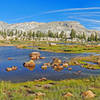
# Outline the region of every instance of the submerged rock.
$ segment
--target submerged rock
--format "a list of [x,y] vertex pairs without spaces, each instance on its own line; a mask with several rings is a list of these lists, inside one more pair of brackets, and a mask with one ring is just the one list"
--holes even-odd
[[12,68],[9,67],[7,68],[6,69],[7,72],[12,71]]
[[6,68],[6,70],[7,72],[17,70],[17,66],[14,66]]
[[13,58],[9,57],[8,56],[8,60],[13,60]]
[[68,68],[69,71],[73,70],[71,69],[73,68]]
[[17,66],[12,66],[12,70],[17,70]]

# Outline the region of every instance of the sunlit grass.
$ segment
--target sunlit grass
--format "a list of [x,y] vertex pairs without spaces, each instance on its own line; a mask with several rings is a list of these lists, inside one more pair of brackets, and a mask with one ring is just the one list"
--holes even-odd
[[[58,81],[51,81],[49,80],[41,82],[40,81],[38,82],[33,81],[21,83],[17,83],[5,82],[4,81],[0,82],[0,100],[35,100],[36,96],[36,95],[33,94],[35,93],[39,93],[37,92],[45,93],[45,96],[38,97],[42,99],[39,100],[66,100],[63,95],[68,92],[72,93],[75,96],[67,98],[67,100],[82,100],[82,98],[81,93],[88,90],[94,91],[92,92],[96,94],[96,97],[92,100],[100,100],[97,98],[100,98],[100,77],[91,77],[88,79],[89,78],[85,79],[73,79]],[[49,84],[50,83],[55,83],[54,85],[50,85],[52,86],[48,89],[43,88],[43,87],[45,84]],[[35,92],[33,93],[28,93],[27,90],[32,91],[30,92]],[[41,87],[36,87],[36,85],[41,85]]]

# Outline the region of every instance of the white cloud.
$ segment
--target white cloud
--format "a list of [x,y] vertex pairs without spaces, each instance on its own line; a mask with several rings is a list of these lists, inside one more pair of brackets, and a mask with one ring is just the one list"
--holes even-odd
[[[91,10],[100,9],[100,7],[92,7],[88,8],[77,8],[65,9],[55,10],[51,11],[43,12],[39,14],[29,16],[14,18],[16,19],[7,20],[10,21],[17,21],[27,19],[34,17],[37,18],[35,17],[43,16],[47,14],[61,12],[70,11],[76,11],[87,10]],[[98,13],[99,15],[100,12],[87,12],[83,15],[87,14],[85,15],[88,15],[89,13],[93,14],[91,13]],[[74,12],[73,14],[80,14],[82,17],[83,13],[81,12],[75,12],[77,13]],[[97,14],[96,16],[98,16]],[[71,13],[72,12],[70,12],[70,13]],[[81,13],[82,13],[82,14],[81,15]]]
[[77,8],[65,9],[55,10],[44,12],[45,14],[54,13],[63,12],[70,11],[74,11],[87,10],[93,10],[100,9],[100,7],[91,7],[87,8]]
[[[63,12],[65,13],[62,13],[62,18],[65,18],[62,20],[78,21],[82,23],[84,26],[84,24],[89,28],[93,28],[99,30],[100,30],[100,27],[97,26],[100,26],[100,19],[99,21],[100,12],[99,11],[100,7],[90,7],[88,8],[75,8],[65,9],[55,10],[51,11],[43,12],[39,14],[29,16],[21,17],[10,20],[8,21],[16,21],[21,20],[28,19],[32,18],[34,21],[34,18],[39,18],[39,17],[54,13],[58,13]],[[61,18],[61,15],[60,16]]]
[[82,21],[91,22],[96,23],[100,23],[100,20],[92,19],[87,18],[83,18],[71,16],[69,16],[69,18],[74,19],[78,19]]

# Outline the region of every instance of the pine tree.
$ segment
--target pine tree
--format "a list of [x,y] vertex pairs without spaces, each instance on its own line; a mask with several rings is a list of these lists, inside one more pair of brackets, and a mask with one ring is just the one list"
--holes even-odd
[[61,31],[60,35],[58,36],[61,38],[65,37],[64,36],[64,31]]
[[92,33],[90,37],[90,41],[95,41],[95,37],[93,33]]
[[51,38],[53,37],[53,33],[49,30],[48,31],[48,37],[52,37]]
[[58,31],[56,34],[55,32],[55,37],[58,38],[59,38],[59,36]]
[[76,37],[76,33],[74,29],[72,29],[70,35],[71,39],[72,39]]
[[83,39],[86,40],[86,36],[84,32],[83,35]]
[[98,41],[98,37],[96,32],[95,35],[95,41]]
[[33,32],[32,35],[33,41],[35,38],[35,32]]

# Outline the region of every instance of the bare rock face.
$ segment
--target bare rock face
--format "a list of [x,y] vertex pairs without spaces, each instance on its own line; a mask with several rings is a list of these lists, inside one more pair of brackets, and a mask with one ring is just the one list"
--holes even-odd
[[65,32],[70,32],[72,28],[73,29],[80,31],[78,32],[87,31],[87,29],[78,22],[70,21],[66,21],[64,22],[54,22],[46,23],[42,25],[40,25],[40,26],[35,28],[34,30],[36,31],[39,30],[43,32],[48,32],[48,30],[50,30],[55,33],[58,32],[64,31]]
[[4,22],[0,21],[0,30],[3,30],[5,29],[10,25]]
[[13,29],[11,30],[15,29],[25,31],[27,31],[37,27],[39,27],[39,25],[45,24],[43,23],[31,22],[26,22],[24,23],[11,24],[9,25],[8,29]]

